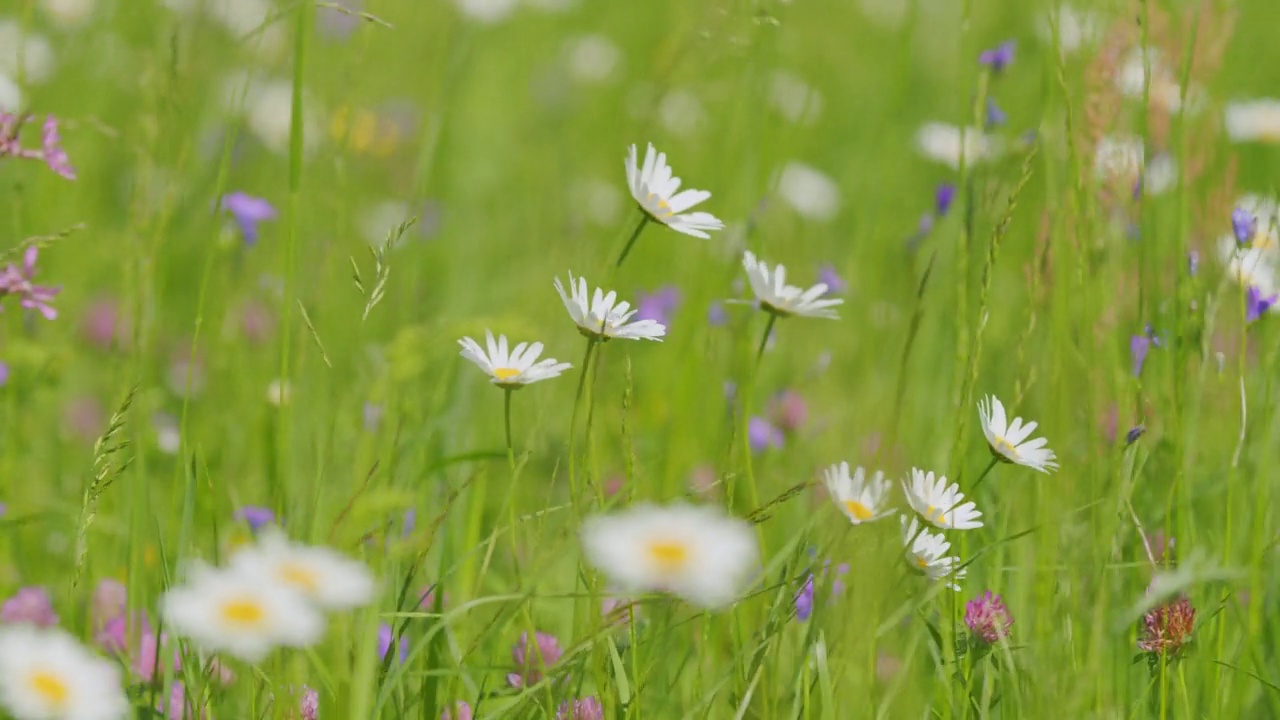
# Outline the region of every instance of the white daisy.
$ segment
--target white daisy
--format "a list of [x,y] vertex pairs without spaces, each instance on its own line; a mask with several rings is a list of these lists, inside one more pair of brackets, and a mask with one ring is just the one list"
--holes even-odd
[[938,476],[935,481],[935,473],[912,468],[912,482],[902,481],[902,486],[909,505],[928,522],[941,529],[955,529],[964,530],[980,527],[984,524],[978,519],[983,514],[977,510],[974,502],[962,503],[965,496],[959,490],[958,484],[947,484],[946,476]]
[[840,194],[839,187],[831,177],[811,166],[795,161],[787,163],[778,177],[777,189],[778,195],[799,214],[811,220],[828,221],[835,217],[840,208]]
[[232,557],[230,567],[247,575],[266,578],[292,588],[310,602],[325,610],[345,610],[367,605],[372,599],[375,589],[374,579],[365,564],[325,547],[305,545],[291,542],[278,527],[272,526],[258,530],[258,543],[240,550]]
[[868,483],[865,470],[861,467],[856,468],[851,479],[849,465],[846,461],[825,468],[823,472],[825,484],[832,499],[852,523],[856,525],[885,517],[897,511],[887,505],[890,483],[881,472],[876,472]]
[[1226,131],[1232,142],[1258,142],[1280,144],[1280,99],[1268,98],[1228,103],[1224,110]]
[[193,567],[187,584],[168,590],[161,598],[160,607],[165,621],[174,632],[188,638],[204,652],[224,652],[251,663],[261,662],[276,646],[304,648],[319,640],[324,630],[325,621],[319,610],[292,587],[282,583],[275,577],[257,573],[215,569],[199,564]]
[[697,605],[710,608],[726,605],[738,597],[757,566],[757,550],[755,533],[747,522],[727,515],[719,507],[676,504],[663,507],[645,504],[614,514],[591,517],[584,522],[581,537],[588,561],[607,576],[624,593],[647,591],[667,591]]
[[1228,277],[1246,287],[1255,287],[1265,296],[1273,295],[1280,286],[1277,281],[1273,253],[1261,247],[1243,249],[1232,248],[1227,265]]
[[619,302],[615,291],[604,292],[602,288],[596,288],[594,295],[589,295],[587,281],[582,276],[575,279],[570,271],[569,276],[570,293],[566,294],[559,278],[554,279],[554,284],[572,320],[578,325],[580,333],[587,337],[606,341],[614,338],[661,341],[665,334],[665,325],[649,319],[628,322],[638,312],[626,301]]
[[959,567],[961,563],[959,557],[946,555],[950,548],[950,544],[941,533],[932,533],[919,525],[918,519],[912,517],[909,523],[904,515],[901,520],[907,562],[913,570],[926,576],[931,580],[941,580],[946,582],[946,587],[958,592],[960,588],[958,581],[967,576],[967,569]]
[[538,360],[544,346],[539,341],[531,344],[521,342],[509,353],[507,337],[500,335],[496,342],[491,331],[486,330],[487,353],[473,338],[465,337],[458,341],[462,348],[461,355],[472,362],[489,375],[493,384],[506,389],[517,389],[535,382],[556,377],[572,366],[568,363],[562,363],[553,358]]
[[702,238],[710,238],[706,231],[723,229],[723,222],[707,212],[685,212],[711,197],[709,191],[688,188],[680,192],[681,179],[674,176],[671,167],[667,165],[665,153],[658,153],[650,142],[642,166],[637,164],[637,147],[631,144],[625,164],[629,188],[633,197],[648,217],[681,233]]
[[29,625],[13,625],[0,628],[0,707],[16,720],[121,720],[132,716],[131,707],[122,688],[122,679],[117,664],[94,655],[67,633],[58,629],[42,629]]
[[779,264],[772,271],[764,261],[758,260],[752,251],[745,251],[743,261],[752,290],[764,310],[779,316],[796,316],[838,319],[838,314],[832,308],[843,303],[843,299],[826,297],[829,287],[824,283],[819,283],[806,290],[786,283],[786,267]]
[[1012,422],[1008,422],[1004,406],[995,396],[989,396],[978,402],[978,407],[983,431],[993,453],[1002,461],[1022,465],[1046,473],[1058,468],[1054,452],[1046,447],[1048,441],[1044,438],[1026,440],[1038,425],[1034,421],[1024,424],[1021,418],[1015,417]]
[[994,157],[999,149],[998,139],[994,138],[975,128],[962,128],[940,122],[930,122],[923,125],[917,133],[916,139],[918,148],[925,157],[944,164],[955,170],[960,167],[962,155],[966,164],[970,166]]

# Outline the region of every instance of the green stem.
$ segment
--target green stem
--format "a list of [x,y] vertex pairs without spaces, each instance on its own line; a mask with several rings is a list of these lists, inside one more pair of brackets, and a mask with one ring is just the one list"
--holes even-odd
[[514,480],[515,466],[515,461],[511,425],[511,406],[513,391],[511,388],[504,388],[504,420],[506,444],[509,468],[511,470]]
[[576,431],[581,402],[592,357],[597,341],[595,337],[588,337],[581,368],[571,416],[571,423],[569,431],[569,472],[573,505],[577,507],[578,495],[576,472]]
[[774,326],[779,316],[775,313],[769,312],[769,319],[767,323],[756,353],[752,379],[754,385],[754,376],[758,369],[764,352]]
[[636,226],[622,252],[616,262],[615,269],[620,268],[629,254],[639,237],[651,219],[649,215],[642,210],[642,215],[640,221]]
[[999,458],[993,455],[993,457],[975,482],[970,492],[970,494],[974,493],[986,478],[990,472],[999,462]]

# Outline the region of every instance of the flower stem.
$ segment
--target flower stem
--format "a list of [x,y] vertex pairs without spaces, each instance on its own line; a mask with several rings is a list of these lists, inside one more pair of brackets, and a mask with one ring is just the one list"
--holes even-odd
[[642,210],[641,219],[636,226],[623,250],[615,264],[615,269],[620,268],[630,252],[642,232],[650,221],[650,216]]
[[974,493],[985,479],[998,462],[998,457],[993,456],[991,460],[975,482],[970,492],[970,494]]
[[597,341],[594,337],[588,338],[581,368],[571,416],[571,422],[569,432],[569,473],[571,488],[571,496],[574,506],[577,507],[578,496],[577,481],[575,470],[576,466],[576,431],[581,402],[592,357]]
[[505,434],[507,453],[509,467],[514,477],[515,467],[515,461],[512,434],[511,425],[511,406],[513,391],[511,388],[504,388],[504,416]]
[[755,368],[752,373],[758,371],[762,357],[774,326],[778,318],[778,314],[770,312],[768,321],[756,353],[755,362]]

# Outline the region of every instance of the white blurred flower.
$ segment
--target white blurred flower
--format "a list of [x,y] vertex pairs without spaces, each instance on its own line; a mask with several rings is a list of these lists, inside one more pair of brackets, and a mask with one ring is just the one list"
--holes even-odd
[[821,114],[823,103],[821,94],[796,74],[783,70],[776,70],[770,75],[768,95],[770,105],[789,122],[811,124]]
[[38,33],[26,32],[20,24],[11,20],[2,20],[0,24],[0,74],[6,74],[14,78],[24,77],[27,82],[34,84],[41,84],[52,77],[55,66],[54,52],[50,43],[46,37]]
[[[288,154],[290,145],[292,102],[292,87],[290,81],[278,80],[252,81],[244,97],[248,128],[257,139],[270,150],[280,154]],[[304,151],[308,152],[314,149],[320,138],[319,116],[308,98],[304,94],[303,103],[303,129]],[[227,84],[228,103],[233,107],[238,100],[243,89],[244,75]]]
[[1228,137],[1234,142],[1260,142],[1280,145],[1280,99],[1270,98],[1260,98],[1251,100],[1230,102],[1225,109],[1225,124]]
[[1142,179],[1144,192],[1148,195],[1155,196],[1163,194],[1176,186],[1178,178],[1178,166],[1172,156],[1167,153],[1159,153],[1148,162],[1144,170]]
[[[1164,62],[1159,52],[1153,49],[1144,54],[1139,48],[1128,54],[1117,71],[1115,82],[1122,94],[1132,99],[1140,100],[1148,93],[1153,105],[1174,114],[1184,109],[1183,88],[1176,80],[1172,70]],[[1203,105],[1202,93],[1193,87],[1186,90],[1186,110],[1192,113]],[[1147,88],[1147,68],[1149,64],[1151,72],[1150,87]]]
[[605,35],[594,33],[568,38],[564,48],[564,60],[570,77],[576,81],[584,83],[601,83],[610,79],[622,59],[621,50]]
[[529,5],[545,12],[565,12],[574,9],[578,4],[578,0],[523,0]]
[[123,720],[132,715],[129,702],[123,689],[121,673],[115,663],[92,653],[66,632],[55,628],[44,629],[25,624],[0,626],[0,705],[14,720]]
[[902,0],[857,0],[863,13],[871,23],[883,30],[898,30],[904,22],[910,5]]
[[1140,137],[1129,135],[1113,135],[1101,138],[1095,150],[1095,159],[1094,168],[1096,177],[1101,180],[1109,180],[1136,181],[1142,170],[1145,158],[1143,141]]
[[1072,54],[1086,45],[1093,45],[1100,39],[1102,32],[1102,18],[1093,11],[1077,9],[1073,6],[1064,4],[1058,7],[1055,12],[1047,13],[1041,18],[1037,26],[1037,34],[1045,44],[1053,44],[1053,23],[1057,23],[1059,47],[1064,55]]
[[690,90],[676,89],[666,93],[659,102],[657,110],[660,124],[671,134],[681,136],[691,135],[698,131],[703,124],[704,116],[701,99]]
[[288,380],[274,379],[268,385],[266,393],[267,400],[272,406],[279,407],[288,404],[291,398],[291,386]]
[[153,417],[153,424],[156,435],[156,443],[159,450],[168,455],[176,455],[180,449],[181,441],[180,427],[178,421],[172,416],[166,413],[156,413]]
[[365,564],[323,546],[312,546],[291,542],[277,526],[259,530],[257,543],[242,549],[231,558],[229,570],[260,578],[265,582],[276,582],[292,589],[310,603],[324,610],[348,610],[366,605],[372,601],[375,589],[373,576]]
[[612,184],[598,178],[582,178],[571,183],[569,195],[571,207],[580,212],[585,219],[592,224],[603,227],[613,227],[617,221],[618,217],[624,206],[622,193]]
[[506,19],[516,8],[518,0],[455,0],[460,12],[468,18],[484,24],[494,24]]
[[588,562],[606,575],[622,592],[661,591],[672,593],[694,604],[709,608],[724,606],[734,601],[744,589],[758,561],[756,538],[752,527],[743,520],[727,515],[720,507],[674,504],[669,506],[639,505],[618,513],[590,517],[583,524],[581,539]]
[[21,91],[18,85],[2,71],[0,71],[0,112],[17,112],[22,109],[21,103],[22,99]]
[[972,165],[991,159],[999,150],[998,139],[990,136],[975,128],[964,128],[937,122],[930,122],[923,125],[916,134],[917,145],[921,153],[926,157],[956,170],[960,167],[962,155],[967,165]]
[[[361,235],[368,244],[376,248],[381,248],[387,240],[391,231],[412,217],[414,213],[406,202],[392,200],[384,200],[366,208],[360,215],[357,223]],[[403,236],[393,247],[397,247],[406,240]]]
[[71,28],[81,25],[92,15],[96,8],[97,0],[43,0],[43,5],[47,14],[59,25],[64,28]]
[[808,165],[792,161],[783,168],[778,181],[778,194],[799,214],[809,219],[823,221],[831,220],[838,213],[840,205],[840,195],[838,186],[829,176]]
[[192,568],[187,583],[170,589],[160,599],[161,612],[169,628],[174,632],[189,639],[203,652],[224,652],[250,663],[260,662],[277,646],[300,648],[316,643],[324,632],[325,621],[319,610],[291,587],[263,574],[214,569],[197,563]]

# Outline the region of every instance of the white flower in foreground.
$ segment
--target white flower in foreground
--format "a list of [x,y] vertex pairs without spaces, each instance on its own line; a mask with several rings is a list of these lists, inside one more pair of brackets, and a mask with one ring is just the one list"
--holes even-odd
[[642,210],[653,220],[684,234],[702,238],[710,238],[706,230],[723,230],[723,222],[711,214],[704,212],[685,212],[711,197],[709,191],[688,188],[680,192],[681,179],[674,176],[671,167],[667,165],[665,153],[658,153],[650,142],[642,166],[637,164],[637,147],[631,144],[625,163],[628,183],[631,194]]
[[832,499],[851,522],[856,525],[880,519],[896,512],[893,508],[887,507],[887,503],[890,484],[882,472],[876,472],[870,482],[867,481],[866,472],[862,467],[857,467],[851,478],[848,462],[842,462],[826,468],[823,472],[825,484]]
[[[1177,113],[1184,109],[1183,89],[1174,77],[1174,71],[1167,66],[1159,52],[1152,50],[1144,54],[1140,48],[1132,51],[1118,69],[1115,79],[1116,87],[1127,97],[1138,100],[1148,96],[1152,105],[1172,113]],[[1199,109],[1203,103],[1201,94],[1197,88],[1189,88],[1186,93],[1185,108],[1191,111]],[[1151,73],[1149,87],[1147,71],[1149,65]]]
[[926,157],[955,169],[960,168],[962,155],[966,164],[971,166],[991,158],[997,153],[999,145],[996,139],[975,128],[962,128],[943,123],[931,122],[923,125],[918,132],[916,139],[919,150]]
[[958,581],[967,576],[967,569],[959,567],[961,563],[958,557],[946,555],[950,548],[950,544],[941,533],[932,533],[919,525],[919,521],[913,517],[909,523],[904,515],[901,519],[904,546],[906,547],[906,559],[911,568],[932,580],[944,580],[948,588],[958,592],[960,588]]
[[1051,13],[1043,16],[1037,26],[1037,33],[1044,42],[1052,44],[1053,40],[1053,29],[1056,23],[1059,47],[1063,55],[1072,54],[1083,46],[1095,44],[1102,34],[1102,18],[1092,11],[1080,10],[1064,4]]
[[764,310],[779,316],[796,316],[838,319],[838,314],[832,308],[843,303],[843,299],[826,297],[829,287],[821,282],[806,290],[786,283],[786,268],[779,263],[772,271],[765,262],[760,260],[750,251],[744,251],[743,263],[752,290]]
[[1136,181],[1144,167],[1145,153],[1142,138],[1129,135],[1105,136],[1100,139],[1096,147],[1094,168],[1096,177],[1102,180],[1120,180],[1126,182]]
[[789,162],[782,170],[778,180],[778,194],[798,213],[806,218],[821,221],[831,220],[839,212],[840,200],[839,188],[831,177],[811,166],[797,162]]
[[205,653],[224,652],[250,663],[260,662],[277,646],[300,648],[308,646],[319,640],[324,631],[325,621],[319,610],[292,587],[264,574],[214,569],[204,565],[194,565],[187,584],[169,590],[161,597],[160,608],[166,623],[177,634],[188,638]]
[[530,344],[522,342],[509,352],[506,335],[499,336],[496,342],[491,331],[486,330],[487,353],[473,338],[465,337],[458,341],[463,348],[460,354],[489,375],[493,384],[506,389],[517,389],[535,382],[560,376],[562,372],[572,367],[569,363],[562,363],[553,358],[539,359],[544,346],[540,341]]
[[1237,101],[1227,104],[1224,111],[1226,131],[1232,142],[1259,142],[1280,144],[1280,99],[1263,98],[1245,101]]
[[1275,293],[1280,286],[1277,281],[1275,267],[1273,263],[1273,252],[1261,247],[1238,249],[1233,247],[1227,263],[1227,271],[1230,278],[1244,286],[1256,288],[1264,295],[1269,296]]
[[373,598],[375,587],[374,579],[364,563],[322,546],[311,546],[291,542],[279,528],[273,526],[259,530],[257,544],[242,549],[231,558],[230,569],[292,588],[308,601],[325,610],[345,610],[367,605]]
[[67,633],[58,629],[41,629],[28,625],[14,625],[0,628],[0,707],[15,720],[121,720],[132,716],[131,707],[122,688],[122,679],[117,664],[94,655]]
[[610,579],[622,592],[659,591],[669,592],[697,605],[710,608],[726,605],[738,597],[757,565],[756,535],[748,522],[727,515],[718,507],[675,504],[668,506],[640,505],[618,513],[588,518],[583,525],[581,537],[587,560]]
[[966,530],[980,527],[984,524],[978,519],[983,514],[976,510],[975,502],[962,503],[965,496],[959,490],[958,484],[948,484],[946,476],[938,476],[935,481],[935,474],[913,468],[911,482],[902,481],[902,486],[909,505],[927,521],[938,528]]
[[977,403],[983,431],[992,451],[1000,460],[1025,466],[1046,473],[1058,468],[1054,452],[1046,447],[1046,438],[1027,439],[1038,425],[1034,421],[1024,424],[1021,418],[1015,417],[1012,422],[1008,422],[1004,406],[995,396],[988,396]]
[[649,319],[628,322],[638,312],[626,301],[619,302],[615,291],[604,293],[603,288],[596,288],[593,296],[589,295],[587,281],[582,276],[575,279],[570,271],[569,276],[570,294],[566,294],[565,289],[559,278],[554,279],[554,284],[571,318],[578,326],[581,334],[587,337],[606,341],[613,338],[660,341],[665,334],[665,325]]

